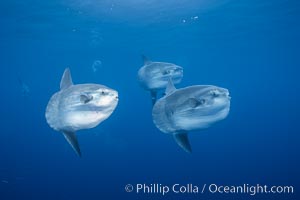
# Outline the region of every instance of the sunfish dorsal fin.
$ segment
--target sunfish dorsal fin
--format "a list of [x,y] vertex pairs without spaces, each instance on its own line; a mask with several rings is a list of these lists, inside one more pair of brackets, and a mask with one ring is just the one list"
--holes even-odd
[[166,88],[165,93],[167,95],[175,91],[176,91],[176,89],[173,83],[171,78],[170,77]]
[[60,89],[62,90],[67,88],[73,85],[72,79],[71,75],[70,70],[69,68],[66,68],[63,74],[60,84]]
[[193,152],[192,151],[191,146],[189,142],[188,135],[187,133],[176,133],[178,134],[174,134],[174,138],[177,144],[184,150],[189,153]]
[[68,142],[72,147],[73,149],[77,154],[77,155],[81,157],[81,153],[79,144],[77,138],[75,134],[75,132],[65,131],[62,132],[64,136]]
[[151,63],[152,62],[147,56],[143,55],[141,55],[145,66],[146,65],[147,65]]

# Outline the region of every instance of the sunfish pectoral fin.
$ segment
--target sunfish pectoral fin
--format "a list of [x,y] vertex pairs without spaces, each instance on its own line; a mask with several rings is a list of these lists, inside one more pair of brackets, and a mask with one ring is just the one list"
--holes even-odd
[[189,153],[193,152],[192,151],[190,143],[188,138],[188,134],[186,132],[184,133],[178,133],[174,134],[174,138],[177,144],[184,150]]
[[176,89],[171,78],[169,78],[168,82],[165,92],[166,96],[167,95],[175,91]]
[[80,94],[80,101],[85,104],[89,102],[93,99],[93,96],[91,95],[86,94],[82,94],[81,96]]
[[67,88],[71,86],[72,85],[73,85],[72,79],[71,75],[70,70],[69,68],[66,68],[62,77],[60,84],[60,89],[62,90]]
[[190,98],[189,97],[188,102],[191,108],[195,108],[203,103],[195,98]]
[[72,147],[73,149],[77,154],[77,155],[81,157],[81,153],[79,145],[75,132],[65,131],[62,132],[64,136],[68,142]]
[[151,95],[152,104],[154,107],[155,102],[156,104],[157,96],[157,92],[155,91],[150,91]]
[[145,66],[146,65],[147,65],[151,63],[152,62],[149,58],[144,55],[141,55]]

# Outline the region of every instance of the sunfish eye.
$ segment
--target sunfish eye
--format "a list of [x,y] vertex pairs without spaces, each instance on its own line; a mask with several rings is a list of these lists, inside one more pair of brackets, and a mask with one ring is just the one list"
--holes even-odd
[[210,91],[210,94],[214,97],[215,97],[219,96],[219,92],[217,90],[214,90]]
[[103,90],[101,91],[101,95],[107,95],[109,93]]

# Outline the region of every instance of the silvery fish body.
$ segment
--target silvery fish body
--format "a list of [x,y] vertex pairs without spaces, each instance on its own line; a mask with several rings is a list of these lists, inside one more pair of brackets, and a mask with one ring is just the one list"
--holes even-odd
[[191,152],[191,147],[188,140],[187,133],[190,131],[206,128],[215,123],[226,118],[229,113],[230,107],[230,97],[227,89],[209,85],[196,85],[180,89],[175,88],[171,81],[170,81],[166,91],[166,96],[165,96],[157,101],[154,106],[152,112],[153,121],[157,128],[162,132],[174,135],[176,141],[186,152]]
[[141,67],[138,72],[138,79],[141,86],[146,90],[150,91],[152,99],[153,104],[154,104],[157,98],[157,91],[161,89],[165,89],[168,83],[169,78],[170,79],[172,80],[174,84],[176,84],[180,83],[183,77],[183,68],[177,65],[171,63],[163,62],[153,62],[144,56],[143,55],[144,64],[145,65]]
[[62,132],[65,137],[78,155],[81,155],[79,145],[76,137],[75,132],[82,129],[89,129],[95,127],[110,116],[115,109],[118,103],[118,92],[103,85],[93,84],[80,84],[74,85],[71,77],[70,70],[66,69],[62,78],[60,86],[61,86],[61,90],[54,94],[49,101],[47,106],[45,115],[47,122],[54,130]]

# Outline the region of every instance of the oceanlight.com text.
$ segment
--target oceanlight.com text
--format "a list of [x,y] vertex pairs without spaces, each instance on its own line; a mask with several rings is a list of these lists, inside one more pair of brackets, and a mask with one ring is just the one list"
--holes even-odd
[[262,185],[258,184],[254,185],[245,184],[237,186],[229,186],[213,184],[209,184],[211,185],[208,185],[208,190],[210,193],[233,194],[248,194],[254,196],[252,195],[261,194],[283,194],[281,193],[288,194],[293,194],[294,192],[294,187],[292,186],[274,186]]

